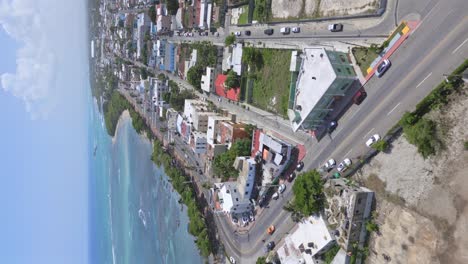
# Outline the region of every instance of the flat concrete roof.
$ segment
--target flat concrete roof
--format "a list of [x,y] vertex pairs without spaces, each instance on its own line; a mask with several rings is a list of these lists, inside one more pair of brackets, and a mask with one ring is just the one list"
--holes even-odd
[[[302,120],[298,123],[292,122],[294,132],[298,128],[326,92],[330,86],[337,77],[330,61],[324,48],[305,48],[301,54],[302,60],[301,66],[297,80],[295,93],[294,110],[299,112]],[[297,105],[301,106],[301,110],[297,110]]]

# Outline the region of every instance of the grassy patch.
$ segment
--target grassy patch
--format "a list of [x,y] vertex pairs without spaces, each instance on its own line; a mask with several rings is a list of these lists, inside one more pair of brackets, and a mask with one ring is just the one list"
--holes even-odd
[[253,87],[251,95],[252,104],[262,109],[285,116],[287,111],[289,91],[290,74],[289,69],[291,54],[291,50],[260,49],[263,63],[262,65],[269,65],[266,67],[256,68],[252,75],[254,78]]
[[242,7],[243,9],[243,13],[239,16],[238,23],[236,24],[240,25],[247,24],[248,22],[248,16],[249,10],[248,5],[246,5]]
[[366,76],[367,74],[367,70],[370,66],[371,64],[378,56],[377,50],[374,48],[358,47],[354,47],[353,49],[352,47],[352,52],[356,60],[357,65],[359,66],[363,75]]

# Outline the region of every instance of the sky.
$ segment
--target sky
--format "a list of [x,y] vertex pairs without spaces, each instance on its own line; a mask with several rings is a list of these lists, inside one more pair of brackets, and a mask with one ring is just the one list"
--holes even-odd
[[0,180],[0,200],[2,204],[0,215],[0,263],[88,263],[88,172],[89,149],[88,138],[88,116],[89,82],[87,71],[89,45],[86,32],[87,22],[85,0],[0,0]]

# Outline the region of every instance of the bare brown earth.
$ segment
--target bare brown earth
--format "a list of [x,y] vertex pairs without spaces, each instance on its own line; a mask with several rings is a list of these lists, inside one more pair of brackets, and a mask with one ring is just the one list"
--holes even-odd
[[382,254],[388,255],[391,259],[390,263],[405,263],[468,264],[468,151],[464,149],[463,143],[468,140],[468,95],[456,95],[450,104],[442,109],[431,113],[428,117],[438,123],[438,134],[443,143],[443,147],[436,155],[425,160],[417,153],[417,149],[402,136],[392,143],[392,147],[389,153],[380,153],[357,174],[358,178],[377,193],[377,222],[380,226],[381,235],[372,234],[370,244],[370,253],[366,263],[387,263]]

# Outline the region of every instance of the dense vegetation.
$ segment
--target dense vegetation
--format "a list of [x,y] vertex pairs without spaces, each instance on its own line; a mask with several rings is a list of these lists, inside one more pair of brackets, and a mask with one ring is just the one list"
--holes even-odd
[[449,104],[449,96],[455,92],[460,92],[464,85],[463,81],[460,77],[460,75],[464,70],[468,68],[468,60],[464,60],[466,61],[456,69],[451,75],[447,77],[447,80],[441,83],[427,96],[419,103],[416,106],[416,110],[412,112],[406,112],[401,119],[399,123],[402,127],[407,140],[418,148],[418,152],[425,158],[436,153],[437,148],[440,144],[440,140],[437,136],[436,129],[437,125],[434,121],[424,117],[428,113],[432,110],[438,109],[443,106]]
[[174,108],[177,111],[182,111],[184,106],[185,100],[186,99],[194,99],[195,95],[193,91],[191,90],[182,90],[182,92],[175,81],[169,80],[169,82],[170,92],[163,95],[163,99],[164,101],[169,103],[173,109]]
[[177,11],[179,7],[179,1],[177,0],[166,0],[166,7],[169,14],[170,15],[176,15]]
[[105,102],[104,107],[104,114],[107,131],[110,136],[114,136],[119,118],[124,110],[129,110],[132,120],[132,124],[135,130],[139,133],[146,132],[147,136],[151,137],[152,133],[141,116],[135,111],[133,107],[126,99],[126,98],[116,91],[113,92],[109,100]]
[[197,42],[191,45],[190,46],[190,50],[196,49],[198,55],[196,64],[188,70],[187,77],[188,82],[196,88],[196,89],[201,90],[201,77],[205,72],[207,67],[213,67],[216,65],[217,57],[217,47],[210,42],[205,41],[203,42]]
[[225,86],[229,88],[235,88],[240,86],[240,79],[236,72],[235,72],[232,70],[230,70],[227,75],[226,81],[225,82]]
[[293,213],[293,220],[297,221],[301,219],[302,217],[306,217],[318,212],[323,208],[324,199],[323,190],[323,183],[321,179],[320,175],[316,170],[312,170],[304,173],[297,177],[294,183],[293,187],[293,191],[294,197],[292,201],[286,205],[284,209]]
[[201,212],[202,208],[197,205],[195,194],[192,185],[186,183],[191,179],[185,175],[172,163],[173,159],[169,154],[165,152],[161,144],[157,141],[155,141],[152,157],[153,162],[159,166],[163,166],[167,175],[171,179],[172,185],[176,191],[180,194],[182,202],[187,206],[190,223],[189,224],[189,232],[196,237],[196,243],[202,255],[206,257],[213,251],[213,246],[211,240],[209,239],[208,228],[205,218]]
[[236,40],[236,36],[232,34],[230,35],[228,35],[225,39],[225,46],[228,46],[234,44]]
[[256,262],[256,264],[266,264],[267,262],[266,263],[266,258],[264,257],[259,257]]
[[324,255],[324,261],[326,264],[330,264],[333,260],[336,255],[340,249],[340,246],[339,246],[335,244],[334,246],[327,251]]
[[241,156],[250,156],[251,152],[251,139],[241,139],[232,144],[231,148],[227,151],[215,157],[213,164],[213,169],[214,173],[217,177],[222,178],[224,182],[230,178],[236,178],[238,175],[238,171],[233,168],[234,160],[235,162],[236,157]]
[[255,7],[253,15],[253,20],[256,20],[263,23],[268,21],[270,17],[270,9],[269,0],[255,0]]

